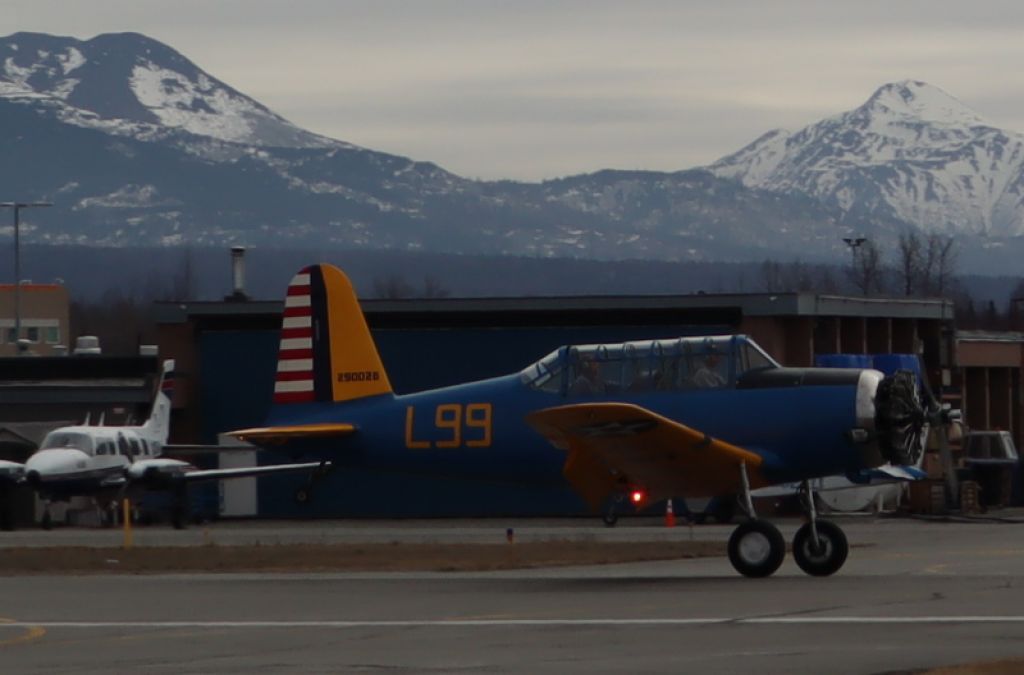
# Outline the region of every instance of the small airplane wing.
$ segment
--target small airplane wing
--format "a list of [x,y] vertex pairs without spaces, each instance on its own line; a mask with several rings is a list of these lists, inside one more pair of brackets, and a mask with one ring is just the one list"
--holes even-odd
[[282,444],[290,440],[314,438],[325,438],[351,435],[356,432],[356,426],[348,423],[317,423],[311,424],[288,425],[271,427],[261,427],[237,430],[226,433],[238,439],[258,445],[265,445]]
[[768,484],[759,474],[763,459],[759,454],[711,437],[697,430],[636,405],[624,403],[594,403],[562,406],[537,411],[526,415],[526,421],[556,446],[569,452],[562,472],[577,491],[594,510],[598,510],[610,495],[626,486],[642,486],[653,501],[674,496],[712,496],[739,492],[741,488],[740,464],[746,464],[752,488]]
[[23,480],[25,471],[24,464],[6,460],[0,460],[0,486],[6,483],[13,484]]
[[123,473],[112,477],[104,486],[124,485],[124,483],[135,484],[154,489],[166,488],[176,484],[212,480],[239,478],[276,473],[327,471],[333,465],[328,461],[242,467],[221,469],[199,469],[185,461],[160,457],[136,462],[128,466]]
[[187,472],[182,475],[182,479],[187,482],[238,478],[275,473],[326,471],[332,467],[331,462],[309,462],[291,464],[233,468],[227,469],[195,470]]
[[[855,474],[835,475],[813,479],[810,484],[815,494],[863,488],[882,487],[899,483],[918,481],[927,478],[927,473],[917,466],[885,464],[874,468],[861,470]],[[801,491],[801,482],[788,482],[761,488],[753,492],[753,497],[782,497],[797,494]]]
[[927,478],[927,473],[918,466],[885,464],[862,472],[866,480],[862,481],[871,483],[882,482],[917,481]]

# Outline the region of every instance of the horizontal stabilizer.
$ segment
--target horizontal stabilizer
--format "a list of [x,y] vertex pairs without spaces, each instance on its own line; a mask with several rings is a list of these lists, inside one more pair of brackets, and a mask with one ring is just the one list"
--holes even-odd
[[270,427],[261,427],[245,429],[228,432],[229,435],[243,441],[247,441],[257,445],[280,444],[293,440],[316,438],[325,438],[347,436],[355,433],[356,429],[355,425],[347,423],[316,423],[312,424],[289,425]]

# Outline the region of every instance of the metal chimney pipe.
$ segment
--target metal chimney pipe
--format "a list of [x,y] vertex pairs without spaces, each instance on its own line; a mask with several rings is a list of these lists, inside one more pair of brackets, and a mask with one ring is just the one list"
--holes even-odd
[[231,250],[232,274],[232,286],[233,284],[232,296],[239,298],[245,298],[245,265],[244,258],[246,249],[242,246],[233,246]]

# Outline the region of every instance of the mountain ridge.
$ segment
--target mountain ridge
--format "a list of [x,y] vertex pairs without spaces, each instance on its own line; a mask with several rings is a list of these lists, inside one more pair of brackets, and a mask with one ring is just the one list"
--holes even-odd
[[29,242],[114,246],[179,245],[358,248],[496,255],[675,260],[840,259],[848,253],[840,239],[853,231],[884,244],[910,228],[962,237],[967,247],[1020,247],[1024,224],[1024,137],[989,126],[977,114],[938,88],[911,80],[883,85],[864,105],[793,132],[774,130],[711,165],[672,172],[605,170],[537,183],[468,180],[432,163],[379,152],[305,131],[204,71],[174,49],[138,33],[105,34],[86,40],[17,32],[0,40],[0,125],[18,131],[0,139],[0,180],[15,198],[49,198],[56,206],[32,213],[24,232]]

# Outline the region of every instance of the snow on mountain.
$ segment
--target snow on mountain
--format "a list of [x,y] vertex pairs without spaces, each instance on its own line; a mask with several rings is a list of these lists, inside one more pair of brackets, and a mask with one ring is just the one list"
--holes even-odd
[[87,41],[32,33],[17,33],[0,39],[0,96],[13,100],[49,99],[59,118],[68,123],[144,139],[164,136],[171,129],[219,141],[265,147],[311,148],[316,147],[355,147],[302,130],[245,95],[206,74],[179,53],[161,43],[136,33],[104,34]]
[[744,185],[776,192],[808,194],[846,214],[871,214],[875,217],[914,225],[926,231],[1003,236],[1024,235],[1024,135],[995,128],[962,103],[936,87],[918,81],[903,81],[882,86],[859,108],[818,122],[794,133],[774,131],[706,168],[716,175],[741,181]]
[[836,259],[847,254],[840,238],[852,230],[883,238],[914,224],[928,230],[984,232],[986,247],[1000,236],[1024,233],[1024,137],[997,129],[943,91],[915,81],[884,85],[861,107],[791,133],[776,129],[708,168],[673,173],[607,170],[538,184],[469,181],[430,163],[361,148],[304,131],[202,70],[172,48],[137,33],[107,34],[85,40],[22,32],[0,39],[0,128],[0,180],[8,194],[54,201],[54,207],[31,215],[43,225],[24,230],[29,242],[115,246],[156,244],[347,247],[540,256],[690,260]]

